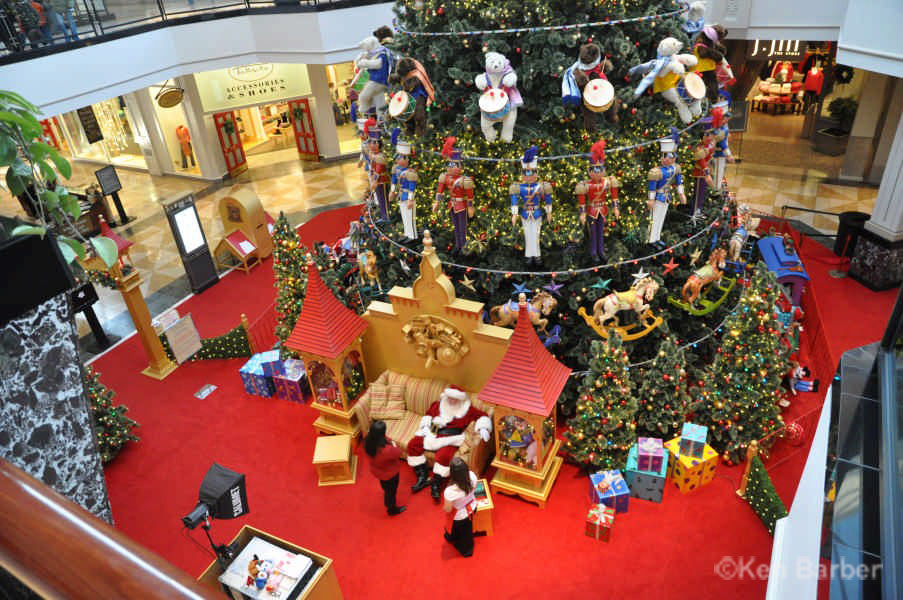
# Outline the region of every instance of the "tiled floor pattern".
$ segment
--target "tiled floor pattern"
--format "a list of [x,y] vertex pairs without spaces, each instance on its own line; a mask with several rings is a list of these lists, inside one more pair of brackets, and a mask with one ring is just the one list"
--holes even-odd
[[[784,206],[838,213],[853,210],[871,213],[877,189],[827,183],[826,178],[835,177],[843,159],[818,155],[809,150],[810,142],[798,138],[801,118],[753,114],[748,132],[732,137],[732,149],[742,161],[728,167],[727,177],[740,202],[749,205],[756,211],[780,216]],[[157,314],[189,293],[184,270],[168,225],[158,201],[186,192],[195,192],[199,215],[210,246],[214,247],[222,238],[222,225],[217,214],[217,201],[229,192],[233,184],[217,184],[177,177],[155,177],[127,169],[117,169],[124,187],[121,197],[127,213],[137,219],[116,232],[134,242],[130,257],[145,279],[142,287],[152,313]],[[275,217],[283,210],[294,225],[304,222],[314,214],[330,207],[358,202],[366,190],[366,180],[353,161],[319,164],[300,161],[293,147],[249,157],[249,170],[237,178],[235,185],[248,186],[258,195],[264,208]],[[133,327],[119,293],[98,287],[100,299],[94,308],[108,332],[120,337],[130,332]],[[837,218],[787,208],[785,216],[832,235],[837,229]],[[75,163],[71,188],[80,188],[92,181],[97,166]],[[78,315],[79,335],[89,334],[88,322]],[[0,211],[22,213],[17,205],[3,202]]]

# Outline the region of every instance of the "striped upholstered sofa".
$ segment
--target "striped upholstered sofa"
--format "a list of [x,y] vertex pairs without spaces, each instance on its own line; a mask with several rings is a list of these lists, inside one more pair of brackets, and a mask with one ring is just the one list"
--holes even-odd
[[[439,399],[441,393],[447,385],[445,381],[433,379],[424,379],[397,373],[387,370],[381,374],[355,404],[353,409],[361,426],[364,436],[369,430],[372,406],[371,393],[374,384],[386,386],[399,386],[403,387],[404,410],[400,412],[398,419],[384,419],[387,426],[387,436],[396,441],[404,453],[408,442],[414,437],[421,419],[431,404]],[[463,458],[473,472],[479,474],[483,473],[494,451],[493,441],[483,442],[480,436],[475,430],[475,426],[472,422],[465,431],[465,439],[455,455]],[[487,413],[491,419],[494,407],[479,400],[475,394],[470,394],[471,402],[474,407]],[[434,460],[434,452],[426,451],[425,455],[430,465]]]

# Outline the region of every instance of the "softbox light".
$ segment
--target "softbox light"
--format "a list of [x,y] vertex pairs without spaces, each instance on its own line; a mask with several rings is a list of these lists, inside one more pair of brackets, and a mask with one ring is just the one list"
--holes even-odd
[[218,464],[214,463],[204,478],[202,482],[199,494],[199,502],[206,504],[209,508],[211,516],[218,519],[231,519],[249,513],[244,474],[240,474]]

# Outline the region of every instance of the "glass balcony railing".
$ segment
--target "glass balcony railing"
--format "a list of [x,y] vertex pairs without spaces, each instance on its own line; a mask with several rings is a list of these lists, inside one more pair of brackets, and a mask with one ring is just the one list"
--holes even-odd
[[[253,14],[263,14],[277,12],[310,12],[382,3],[386,0],[68,0],[64,2],[52,2],[48,0],[1,0],[0,5],[0,65],[23,60],[175,24]],[[65,11],[59,8],[64,3]]]

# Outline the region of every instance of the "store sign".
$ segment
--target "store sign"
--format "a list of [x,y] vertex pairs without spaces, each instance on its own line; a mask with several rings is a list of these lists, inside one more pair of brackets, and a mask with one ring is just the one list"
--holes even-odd
[[92,106],[88,106],[77,109],[77,114],[80,122],[85,132],[86,138],[89,143],[95,143],[104,139],[103,135]]
[[756,40],[749,42],[749,47],[748,58],[763,60],[794,60],[801,59],[806,49],[807,44],[798,40]]
[[203,106],[205,112],[216,112],[312,94],[306,66],[298,64],[276,63],[259,63],[244,66],[197,73],[195,77]]

